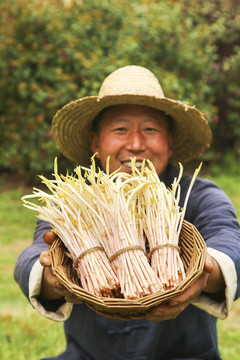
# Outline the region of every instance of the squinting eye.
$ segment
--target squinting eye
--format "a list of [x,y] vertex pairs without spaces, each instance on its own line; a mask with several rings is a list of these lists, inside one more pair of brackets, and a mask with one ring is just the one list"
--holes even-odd
[[145,131],[152,132],[156,132],[159,130],[155,128],[149,128],[151,127],[147,128],[146,127]]
[[126,128],[120,127],[118,128],[116,128],[112,131],[122,132],[127,131]]

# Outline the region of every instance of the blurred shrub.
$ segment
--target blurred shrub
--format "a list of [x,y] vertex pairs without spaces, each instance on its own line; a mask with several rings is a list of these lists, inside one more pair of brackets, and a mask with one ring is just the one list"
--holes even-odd
[[[56,111],[72,99],[90,95],[96,95],[104,77],[117,68],[129,64],[136,64],[148,67],[159,78],[166,96],[185,101],[197,107],[205,114],[211,125],[216,136],[213,149],[217,151],[231,148],[240,154],[240,130],[238,117],[240,108],[239,76],[240,52],[239,42],[240,22],[238,18],[240,7],[237,2],[220,0],[209,4],[204,1],[184,0],[180,2],[173,0],[158,1],[138,0],[105,0],[70,1],[46,0],[41,2],[34,0],[2,0],[0,6],[0,14],[2,21],[0,25],[0,137],[0,168],[21,172],[25,174],[45,173],[52,170],[53,158],[59,153],[52,138],[51,120]],[[61,159],[61,165],[71,166],[66,160]]]

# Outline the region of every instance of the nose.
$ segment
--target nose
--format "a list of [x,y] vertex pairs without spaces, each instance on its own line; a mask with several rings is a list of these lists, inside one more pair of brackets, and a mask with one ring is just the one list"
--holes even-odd
[[140,131],[133,131],[129,134],[128,138],[127,145],[126,147],[128,151],[135,152],[141,152],[145,150],[145,141],[144,137],[141,133]]

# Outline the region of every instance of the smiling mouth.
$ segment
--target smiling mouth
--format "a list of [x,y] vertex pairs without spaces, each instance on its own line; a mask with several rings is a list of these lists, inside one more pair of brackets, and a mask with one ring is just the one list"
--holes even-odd
[[[122,165],[127,167],[132,168],[132,162],[130,161],[125,161],[121,163],[123,164]],[[136,161],[134,165],[135,165],[136,168],[141,168],[143,163],[143,161]]]

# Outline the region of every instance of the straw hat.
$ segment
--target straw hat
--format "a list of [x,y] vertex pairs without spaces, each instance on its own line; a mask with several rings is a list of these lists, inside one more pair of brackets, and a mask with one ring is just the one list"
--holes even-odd
[[100,89],[98,96],[91,96],[82,98],[71,102],[58,111],[54,117],[52,122],[54,138],[62,154],[69,159],[83,166],[89,166],[92,154],[89,140],[89,136],[94,118],[104,109],[111,106],[122,104],[127,104],[142,105],[163,111],[174,119],[174,126],[175,132],[173,156],[169,159],[171,163],[185,163],[197,157],[201,154],[209,147],[211,140],[211,130],[206,120],[200,111],[193,107],[189,107],[185,103],[173,100],[165,97],[158,80],[148,69],[140,66],[130,65],[118,69],[105,78]]

